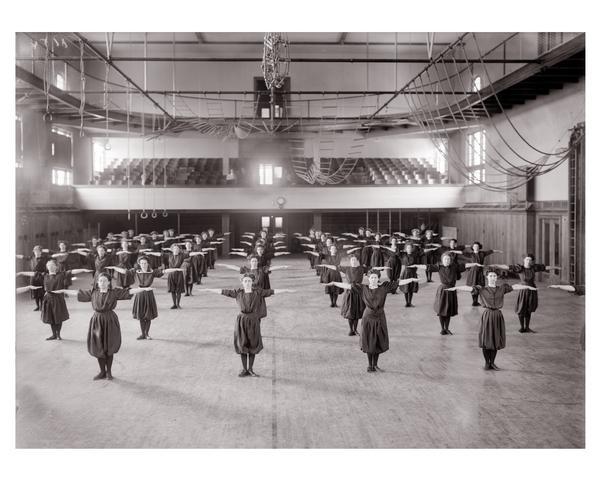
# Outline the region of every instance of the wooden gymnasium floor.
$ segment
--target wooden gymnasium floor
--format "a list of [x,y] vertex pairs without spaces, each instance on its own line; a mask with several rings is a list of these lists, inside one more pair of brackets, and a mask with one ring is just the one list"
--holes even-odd
[[[423,284],[414,299],[416,308],[405,309],[403,295],[389,296],[386,307],[390,337],[390,350],[379,358],[383,373],[366,373],[367,359],[358,346],[358,337],[347,337],[347,324],[336,309],[330,308],[322,286],[304,258],[277,258],[273,264],[290,264],[290,269],[271,274],[274,288],[297,288],[299,292],[267,298],[269,315],[262,323],[264,347],[254,366],[261,378],[237,378],[241,363],[232,346],[233,323],[238,310],[234,301],[220,295],[194,293],[193,297],[182,297],[182,310],[171,311],[165,280],[155,280],[160,317],[152,323],[152,341],[137,341],[138,322],[131,318],[131,301],[122,301],[117,309],[123,333],[122,350],[114,357],[114,381],[92,381],[98,362],[87,353],[85,339],[92,307],[68,298],[71,319],[63,325],[63,341],[44,341],[50,328],[40,322],[27,293],[16,299],[16,446],[20,448],[517,448],[584,448],[584,354],[579,345],[584,313],[584,298],[559,291],[540,288],[540,306],[531,323],[537,334],[518,334],[518,319],[513,310],[517,293],[507,295],[504,311],[507,328],[507,348],[498,353],[499,371],[483,371],[481,350],[477,348],[477,325],[481,309],[470,305],[470,294],[459,293],[460,314],[450,322],[454,336],[441,336],[432,305],[437,283]],[[238,275],[218,266],[204,281],[203,288],[237,287]],[[88,273],[75,282],[76,287],[89,285]],[[242,263],[238,258],[223,260],[231,264]]]

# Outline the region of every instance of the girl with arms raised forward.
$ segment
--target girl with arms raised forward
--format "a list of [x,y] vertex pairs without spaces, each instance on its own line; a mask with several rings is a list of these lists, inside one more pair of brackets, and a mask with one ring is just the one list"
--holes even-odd
[[242,288],[234,289],[202,289],[198,291],[220,294],[236,300],[240,310],[235,322],[234,333],[234,344],[235,352],[240,355],[243,368],[239,375],[241,377],[251,376],[255,377],[259,376],[253,370],[255,356],[263,349],[262,337],[260,329],[260,320],[266,316],[266,307],[264,298],[274,294],[295,292],[293,290],[283,289],[271,290],[252,287],[255,280],[253,274],[244,274],[241,279]]

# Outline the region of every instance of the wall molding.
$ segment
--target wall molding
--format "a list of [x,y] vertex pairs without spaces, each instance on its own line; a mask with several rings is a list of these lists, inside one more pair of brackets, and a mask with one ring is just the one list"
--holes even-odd
[[503,202],[491,203],[469,203],[464,205],[457,210],[462,211],[471,211],[476,212],[489,211],[500,212],[498,211],[515,212],[534,212],[553,211],[568,212],[568,201],[564,200],[557,200],[555,201],[514,202],[512,203]]

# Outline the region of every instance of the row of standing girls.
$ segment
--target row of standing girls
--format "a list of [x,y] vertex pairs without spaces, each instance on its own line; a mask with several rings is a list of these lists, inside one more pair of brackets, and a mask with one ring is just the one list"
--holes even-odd
[[[483,272],[485,258],[496,251],[483,251],[477,241],[465,252],[452,240],[449,247],[437,247],[429,238],[417,245],[418,237],[411,231],[411,236],[401,235],[390,237],[389,245],[383,242],[384,235],[375,235],[373,240],[363,241],[359,235],[349,234],[325,239],[322,246],[307,244],[316,260],[313,265],[325,284],[333,306],[337,306],[337,295],[345,291],[341,314],[348,319],[351,335],[358,335],[358,318],[362,319],[360,345],[369,362],[368,372],[379,372],[378,356],[390,348],[384,308],[387,295],[399,288],[406,288],[405,294],[416,292],[418,287],[417,269],[439,273],[441,282],[436,293],[434,309],[439,317],[443,335],[449,335],[449,319],[458,312],[457,289],[479,295],[485,309],[480,322],[479,341],[486,360],[486,369],[495,370],[495,353],[505,346],[504,320],[501,311],[504,294],[514,290],[521,290],[517,304],[523,332],[529,331],[529,319],[538,302],[534,280],[535,272],[554,268],[534,264],[532,256],[527,256],[522,264],[488,266],[489,272]],[[45,288],[41,309],[43,318],[51,319],[53,326],[69,317],[63,295],[76,295],[80,301],[90,301],[95,312],[88,328],[88,352],[99,360],[100,372],[94,379],[111,378],[112,356],[119,350],[121,339],[118,319],[113,311],[118,300],[131,299],[135,294],[134,317],[140,320],[141,339],[149,339],[150,323],[157,313],[152,286],[153,280],[167,274],[175,308],[178,307],[182,283],[186,284],[194,257],[205,258],[214,247],[204,247],[197,256],[185,241],[186,258],[178,244],[182,237],[169,237],[170,247],[165,246],[150,248],[137,248],[137,264],[130,268],[120,267],[105,246],[98,244],[94,258],[94,284],[91,290],[72,291],[67,288],[73,275],[87,270],[79,269],[59,271],[57,257],[46,260],[46,272],[42,273],[42,285],[30,285],[25,289],[33,291]],[[250,252],[237,250],[237,254],[249,258],[249,266],[241,267],[242,289],[200,289],[201,293],[212,292],[236,299],[240,310],[234,328],[234,350],[241,355],[243,369],[239,376],[257,376],[253,369],[255,355],[263,349],[259,322],[266,317],[266,297],[291,290],[273,290],[268,275],[276,267],[270,267],[270,260],[276,256],[289,253],[277,248],[282,241],[262,232],[252,237],[255,242]],[[497,272],[502,270],[518,273],[522,284],[496,286]],[[111,288],[112,273],[117,274],[115,281],[122,285],[136,278],[139,288]],[[465,269],[470,270],[466,278],[475,285],[456,288],[456,282]],[[342,266],[338,246],[351,253],[349,267]],[[438,263],[427,259],[427,253],[445,248]],[[38,268],[42,262],[42,249],[37,247],[31,260]],[[381,270],[388,270],[389,281],[380,283]],[[154,268],[149,264],[153,257],[164,263]],[[30,276],[39,283],[39,272],[32,271]],[[53,336],[60,339],[60,329],[53,328]],[[342,272],[346,276],[347,282],[340,281]],[[411,305],[412,297],[406,297],[407,306]],[[369,284],[362,284],[366,273]],[[367,258],[370,265],[361,265]],[[569,286],[555,286],[567,290]],[[75,251],[82,256],[86,251]],[[50,309],[51,301],[57,304]],[[169,247],[169,253],[162,252]]]
[[[110,234],[103,243],[96,236],[88,243],[93,249],[85,248],[86,243],[71,244],[79,248],[73,251],[67,251],[67,242],[59,241],[59,251],[54,253],[37,245],[33,249],[32,256],[16,255],[21,259],[28,261],[32,269],[17,274],[30,277],[29,285],[17,289],[18,293],[30,291],[36,303],[35,311],[41,311],[42,322],[50,325],[53,334],[46,340],[61,340],[62,323],[70,318],[64,295],[77,294],[79,301],[91,301],[95,313],[90,321],[87,344],[89,353],[98,359],[101,371],[94,379],[112,378],[111,368],[113,355],[118,352],[121,342],[120,324],[114,310],[117,300],[129,299],[136,295],[133,307],[133,317],[139,320],[141,333],[137,340],[151,339],[149,332],[151,323],[158,315],[152,284],[154,279],[168,274],[168,289],[173,297],[173,308],[179,308],[179,299],[184,290],[191,296],[191,282],[201,283],[202,276],[206,276],[206,268],[214,268],[216,249],[214,245],[221,243],[222,239],[207,240],[206,233],[194,236],[195,244],[184,236],[175,237],[174,232],[164,231],[163,240],[158,240],[158,232],[131,238],[126,230],[117,236]],[[92,289],[75,291],[68,289],[77,274],[87,272],[93,273]],[[69,257],[75,255],[82,257],[80,263],[94,267],[74,269],[69,267]],[[111,288],[113,276],[119,287]],[[134,289],[130,288],[136,280],[139,286]],[[119,249],[107,248],[116,244],[120,245]],[[185,250],[180,249],[180,243],[185,244]]]
[[[368,372],[378,371],[377,363],[378,355],[388,348],[387,326],[383,309],[386,297],[382,292],[395,293],[396,282],[417,278],[417,269],[425,269],[427,282],[432,282],[431,273],[439,272],[440,284],[436,293],[433,308],[439,318],[442,335],[452,335],[449,326],[451,317],[458,314],[457,290],[467,290],[472,296],[472,306],[481,306],[478,299],[483,302],[484,309],[479,328],[479,345],[483,352],[486,363],[484,369],[497,370],[495,359],[497,350],[504,348],[506,339],[504,321],[501,312],[504,294],[514,290],[519,290],[515,311],[519,317],[521,333],[534,332],[529,327],[531,315],[536,309],[538,300],[534,274],[560,268],[535,263],[533,254],[526,255],[522,264],[484,266],[485,259],[494,253],[503,253],[498,250],[484,250],[478,241],[467,247],[458,245],[456,239],[449,239],[449,246],[443,246],[434,240],[435,234],[429,229],[421,237],[418,229],[413,229],[410,236],[397,232],[386,245],[382,239],[388,235],[375,234],[371,239],[368,230],[360,229],[358,234],[342,233],[343,237],[326,235],[311,231],[307,237],[297,234],[299,239],[309,243],[303,243],[311,262],[311,268],[324,269],[321,273],[321,282],[326,284],[326,292],[330,295],[332,308],[336,306],[335,300],[342,288],[346,290],[342,307],[342,316],[348,320],[351,335],[358,335],[357,326],[359,317],[363,319],[361,348],[369,358]],[[506,284],[496,287],[499,272],[504,275],[509,272],[520,275],[520,283],[513,286]],[[404,290],[407,307],[412,305],[412,294],[418,291],[418,280],[399,286]],[[352,243],[342,246],[350,254],[350,267],[341,266],[341,258],[337,248],[338,242],[348,242],[349,237]],[[378,285],[375,279],[384,268],[388,270],[389,282]],[[365,316],[366,301],[364,292],[372,305],[374,297],[379,299]],[[466,287],[456,287],[456,283],[466,270]],[[366,271],[369,275],[369,291],[362,283]],[[571,286],[551,285],[550,287],[573,291]],[[341,272],[347,276],[347,283],[341,283]],[[404,252],[398,249],[404,242]],[[378,295],[373,294],[377,288],[381,290]]]

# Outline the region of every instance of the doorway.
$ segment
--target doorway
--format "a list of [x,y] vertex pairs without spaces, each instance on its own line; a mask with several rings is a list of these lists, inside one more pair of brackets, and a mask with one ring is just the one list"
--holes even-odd
[[[540,219],[540,224],[539,234],[540,241],[539,248],[540,256],[535,263],[542,263],[548,266],[552,266],[563,267],[562,262],[562,244],[561,217],[545,217]],[[560,271],[550,270],[548,280],[552,284],[560,281]]]

